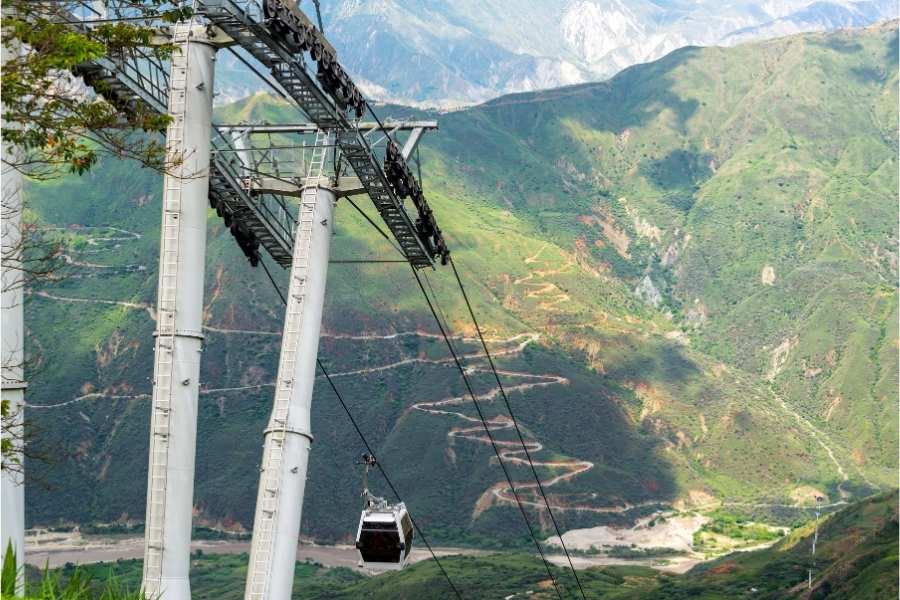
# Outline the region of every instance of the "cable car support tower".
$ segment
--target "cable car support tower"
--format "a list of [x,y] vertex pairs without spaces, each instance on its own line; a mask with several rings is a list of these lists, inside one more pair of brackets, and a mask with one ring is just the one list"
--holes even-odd
[[[189,565],[202,330],[207,204],[216,210],[253,266],[262,260],[261,250],[290,272],[284,328],[272,413],[265,433],[245,599],[286,599],[290,598],[311,440],[310,410],[336,201],[345,195],[368,195],[410,266],[419,270],[447,260],[449,251],[407,160],[424,132],[438,128],[435,122],[388,122],[360,120],[372,110],[339,63],[324,35],[290,0],[195,0],[196,17],[160,32],[175,48],[169,68],[150,54],[111,55],[82,65],[75,72],[125,111],[137,104],[172,117],[165,135],[169,167],[164,177],[148,480],[143,589],[147,595],[167,600],[190,600]],[[250,57],[268,71],[268,83],[306,115],[310,122],[296,125],[212,125],[215,53],[222,48],[236,49],[243,61]],[[315,137],[301,163],[280,161],[276,149],[253,147],[259,135]],[[72,15],[72,28],[90,27],[90,18]],[[408,132],[401,150],[399,132]]]

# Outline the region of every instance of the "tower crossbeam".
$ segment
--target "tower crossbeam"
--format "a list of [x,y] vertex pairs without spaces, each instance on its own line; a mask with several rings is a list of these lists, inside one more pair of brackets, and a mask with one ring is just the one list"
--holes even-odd
[[[240,169],[233,144],[227,136],[213,129],[213,146],[215,150],[211,162],[209,195],[212,206],[221,206],[220,212],[228,214],[229,218],[240,222],[259,240],[261,245],[279,265],[289,267],[292,255],[293,234],[292,225],[294,218],[289,212],[290,208],[278,197],[268,194],[252,195],[242,187]],[[169,71],[164,63],[147,51],[134,50],[126,54],[113,54],[83,63],[76,68],[75,74],[81,76],[87,85],[101,92],[108,102],[125,110],[138,106],[158,114],[168,114]],[[72,28],[84,31],[89,25],[73,16],[68,22]]]
[[389,185],[383,168],[368,142],[358,129],[320,88],[306,68],[301,58],[271,33],[259,11],[259,5],[251,0],[197,0],[197,9],[260,63],[270,69],[272,76],[318,128],[332,132],[345,160],[349,163],[409,262],[416,268],[433,266],[433,258],[420,239],[416,227],[400,199]]
[[[372,132],[372,124],[362,128],[348,120],[319,87],[300,59],[269,31],[258,12],[258,4],[252,0],[198,0],[197,5],[201,13],[258,61],[269,68],[273,76],[316,128],[333,132],[343,157],[353,170],[409,262],[416,268],[433,266],[433,259],[417,234],[416,227],[403,203],[388,183],[383,167],[366,136]],[[289,267],[293,251],[293,224],[296,210],[277,195],[252,193],[243,183],[237,152],[228,136],[213,130],[214,153],[210,168],[210,198],[212,206],[221,206],[220,213],[228,213],[228,220],[237,220],[258,239],[263,249],[281,266]],[[76,74],[83,76],[86,84],[102,91],[108,101],[126,108],[137,105],[164,115],[168,104],[168,72],[165,65],[150,53],[137,51],[124,55],[105,57],[82,64],[76,70]],[[90,26],[73,15],[69,25],[81,31]]]

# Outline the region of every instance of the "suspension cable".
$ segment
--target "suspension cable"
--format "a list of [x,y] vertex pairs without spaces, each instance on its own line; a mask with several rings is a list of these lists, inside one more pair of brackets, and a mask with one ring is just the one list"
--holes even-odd
[[[356,432],[370,455],[377,456],[369,443],[352,414],[348,406],[321,360],[317,357],[316,361],[319,368],[342,407]],[[462,596],[438,558],[424,533],[413,518],[411,513],[406,511],[416,532],[422,540],[457,599],[462,600]],[[265,261],[260,261],[269,280],[282,302],[286,306],[286,298],[266,265]],[[402,501],[400,494],[388,476],[380,461],[376,461],[376,465],[387,484],[398,501]]]
[[[480,420],[489,440],[503,472],[506,480],[513,495],[527,527],[530,536],[537,550],[549,576],[553,584],[557,597],[562,600],[562,595],[557,581],[553,574],[548,560],[535,534],[531,523],[528,517],[523,504],[513,483],[507,467],[502,458],[499,449],[475,394],[465,370],[450,340],[448,333],[449,325],[444,325],[440,315],[444,315],[444,322],[446,322],[446,315],[437,302],[437,295],[431,285],[430,280],[426,279],[435,299],[433,303],[415,268],[410,265],[411,270],[442,335],[442,336],[461,375],[465,386],[478,414]],[[396,246],[384,230],[376,223],[355,203],[350,198],[346,198],[350,203],[365,219],[371,225],[388,241],[395,250],[402,255],[402,251]],[[283,296],[277,285],[265,265],[264,261],[260,261],[279,295],[285,301]],[[351,414],[347,411],[348,416],[354,424],[359,434],[370,453],[374,455],[358,427],[356,425]],[[344,404],[336,388],[326,373],[326,378],[342,404]],[[582,596],[584,598],[585,594],[577,574],[574,575]],[[456,590],[442,566],[438,563],[441,569],[454,591]],[[564,544],[555,520],[553,518],[554,526],[560,539],[561,544]],[[385,479],[399,500],[399,495],[385,475]],[[521,433],[510,409],[510,415],[513,419],[516,429],[519,434],[521,441]],[[566,549],[566,555],[574,574],[575,572],[572,562]],[[542,485],[535,471],[535,478],[543,493]],[[325,370],[320,361],[317,361],[321,370],[325,375]],[[504,397],[506,400],[506,394],[501,385],[500,386]],[[534,467],[529,454],[529,462],[532,466],[534,472]],[[481,336],[480,329],[476,323],[480,338]],[[379,469],[384,476],[384,472],[379,464]],[[432,555],[437,563],[437,558],[432,551]],[[498,377],[495,369],[494,376]],[[425,542],[430,551],[430,546]],[[493,369],[493,363],[489,358]],[[508,400],[507,402],[507,408],[509,408]],[[434,305],[438,304],[438,309]],[[483,345],[484,340],[481,337]]]
[[409,262],[405,255],[402,251],[381,227],[358,206],[350,197],[346,197],[346,199],[364,218],[368,223],[376,229],[379,233],[400,255],[404,257],[404,262]]
[[[479,338],[481,344],[509,414],[543,500],[578,587],[582,598],[586,600],[586,594],[578,576],[545,492],[543,484],[538,475],[523,435],[511,406],[510,402],[484,338],[479,324],[475,316],[474,312],[451,254],[449,260],[456,280]],[[420,185],[424,186],[418,144],[415,159]],[[427,274],[425,278],[429,288],[436,297]],[[448,318],[443,314],[446,323]]]
[[280,97],[285,100],[289,100],[282,87],[276,82],[270,79],[235,50],[230,47],[226,47],[226,50],[230,52],[234,57],[259,78],[273,91]]
[[[367,450],[370,455],[375,456],[376,454],[366,439],[353,416],[326,369],[320,359],[317,358],[317,364],[330,386]],[[417,533],[422,540],[456,597],[461,600],[462,597],[459,591],[452,581],[444,567],[433,550],[424,533],[413,518],[411,513],[407,512],[411,522]],[[389,478],[379,460],[375,462],[381,474],[398,501],[402,501],[400,494]]]
[[[560,589],[541,546],[534,533],[532,526],[505,464],[502,459],[494,438],[487,424],[480,406],[469,381],[466,373],[454,349],[447,333],[450,325],[444,325],[447,321],[446,316],[437,301],[437,296],[426,274],[426,281],[435,299],[433,304],[415,268],[411,266],[413,274],[453,358],[456,365],[462,376],[465,385],[472,400],[508,483],[528,529],[530,535],[546,568],[558,597],[562,598]],[[350,198],[346,198],[355,209],[402,255],[402,251],[396,246],[384,230],[376,223],[357,205]],[[580,581],[577,582],[583,596]]]
[[481,344],[513,424],[545,505],[582,597],[586,600],[586,596],[559,527],[552,510],[540,478],[537,472],[523,435],[511,406],[510,402],[484,338],[482,331],[478,322],[454,261],[451,254],[449,261],[458,285]]
[[318,24],[320,33],[324,34],[324,30],[320,6],[320,0],[313,0],[314,5],[315,7]]
[[262,267],[272,285],[272,286],[284,305],[287,304],[285,295],[282,292],[280,288],[271,273],[267,265],[265,259],[264,261],[261,256],[259,263]]
[[330,260],[328,264],[369,264],[402,263],[408,263],[408,261],[404,259],[338,259],[334,260]]
[[442,336],[461,375],[465,386],[500,465],[513,496],[525,522],[530,536],[543,562],[558,597],[562,600],[562,595],[557,581],[552,572],[550,565],[538,540],[523,504],[515,487],[508,469],[503,460],[495,439],[492,433],[464,368],[454,348],[447,332],[430,297],[415,268],[411,266],[411,270],[442,335]]

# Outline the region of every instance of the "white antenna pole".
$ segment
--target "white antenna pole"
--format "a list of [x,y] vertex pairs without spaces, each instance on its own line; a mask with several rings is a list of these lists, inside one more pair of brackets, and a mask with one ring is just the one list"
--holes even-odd
[[192,521],[195,451],[202,329],[207,209],[211,144],[210,139],[215,48],[207,38],[207,27],[194,21],[177,24],[174,29],[174,46],[170,77],[169,114],[172,119],[167,130],[167,172],[164,178],[153,392],[151,423],[143,584],[143,591],[149,597],[165,600],[190,600],[189,568]]
[[811,567],[808,571],[808,588],[812,589],[813,570],[815,567],[815,558],[818,535],[819,520],[821,511],[821,506],[822,498],[817,496],[816,500],[814,537],[812,542],[811,555]]
[[[25,554],[24,539],[24,483],[23,422],[25,381],[24,376],[24,337],[22,240],[21,229],[23,179],[21,173],[10,165],[18,162],[19,149],[3,144],[3,164],[0,179],[2,183],[2,266],[2,343],[2,401],[8,404],[8,421],[4,425],[3,437],[11,436],[12,451],[4,457],[0,482],[0,513],[2,536],[1,561],[10,543],[15,553],[20,568],[24,563]],[[16,594],[24,595],[24,568],[17,575]],[[1,62],[5,63],[16,50],[3,43]]]
[[[23,416],[25,403],[24,396],[26,385],[24,378],[24,329],[23,296],[24,276],[22,268],[21,222],[22,210],[22,178],[20,172],[4,163],[2,170],[2,398],[8,412],[4,418],[3,437],[9,436],[12,446],[8,454],[3,456],[2,477],[0,481],[2,545],[0,560],[11,543],[18,565],[23,566],[25,557],[24,534],[24,425]],[[17,596],[24,593],[24,568],[17,578]],[[16,152],[12,149],[4,147],[4,160]]]
[[310,412],[324,299],[336,193],[322,176],[330,136],[319,131],[310,165],[309,174],[301,196],[299,218],[296,229],[282,344],[273,409],[265,435],[261,470],[245,596],[247,600],[287,600],[291,597],[309,453],[311,443]]

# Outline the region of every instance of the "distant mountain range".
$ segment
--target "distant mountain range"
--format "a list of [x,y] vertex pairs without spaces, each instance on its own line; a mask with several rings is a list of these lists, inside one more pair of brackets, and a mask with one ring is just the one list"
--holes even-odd
[[[750,40],[776,37],[804,32],[863,26],[898,16],[898,0],[456,0],[322,0],[325,31],[339,51],[342,60],[372,98],[411,105],[448,107],[478,103],[501,95],[606,79],[628,66],[651,61],[683,46],[731,45]],[[222,101],[234,100],[256,91],[257,79],[244,76],[239,62],[223,52],[219,85]],[[314,9],[310,0],[301,0],[300,6],[312,16]]]

